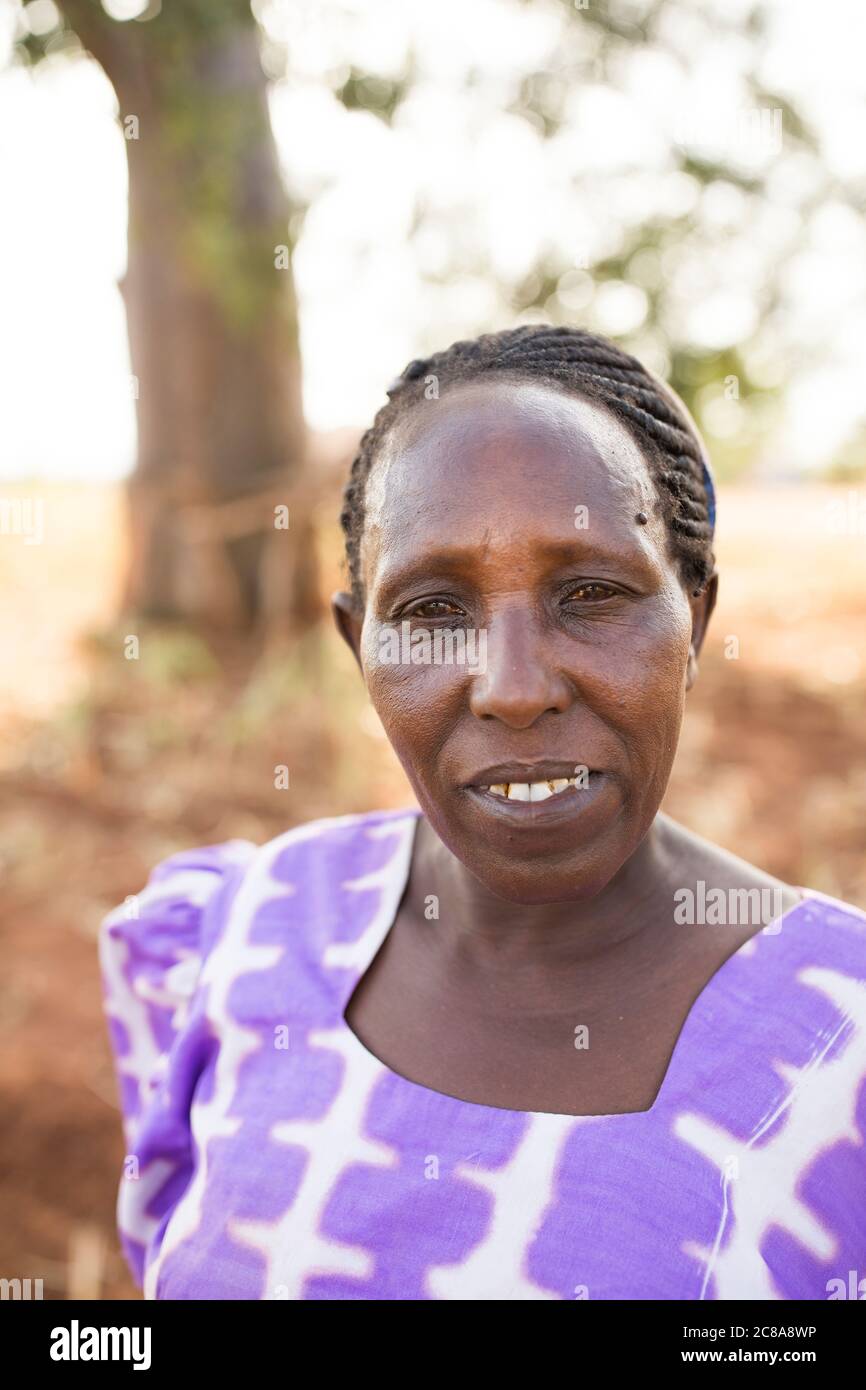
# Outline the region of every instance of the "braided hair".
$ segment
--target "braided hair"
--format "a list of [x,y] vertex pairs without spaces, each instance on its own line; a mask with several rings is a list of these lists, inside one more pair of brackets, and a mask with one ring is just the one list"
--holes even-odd
[[413,359],[387,390],[388,398],[361,439],[344,492],[340,521],[344,534],[352,597],[360,609],[365,604],[359,562],[364,525],[366,485],[376,453],[394,422],[425,395],[425,379],[434,376],[440,387],[497,373],[550,383],[603,405],[624,424],[644,454],[659,496],[683,582],[698,594],[711,578],[715,566],[712,544],[715,502],[703,447],[693,424],[673,396],[634,358],[603,337],[581,329],[532,324],[459,341],[425,359]]

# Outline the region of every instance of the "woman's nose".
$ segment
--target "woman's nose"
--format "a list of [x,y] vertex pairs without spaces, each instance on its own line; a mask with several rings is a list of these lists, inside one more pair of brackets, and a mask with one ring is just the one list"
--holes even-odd
[[574,697],[574,687],[552,658],[551,643],[536,617],[524,610],[513,609],[492,619],[486,630],[486,658],[483,670],[473,677],[469,699],[471,711],[479,718],[495,718],[514,728],[528,728],[547,711],[561,712],[568,708]]

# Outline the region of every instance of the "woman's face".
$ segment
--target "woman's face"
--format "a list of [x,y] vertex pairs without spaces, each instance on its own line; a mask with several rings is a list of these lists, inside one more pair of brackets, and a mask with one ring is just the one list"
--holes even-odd
[[[431,825],[447,847],[492,893],[511,901],[533,903],[587,898],[602,890],[632,854],[652,824],[668,782],[697,651],[715,592],[691,599],[683,589],[645,460],[631,436],[602,406],[534,383],[499,379],[451,386],[441,399],[419,402],[389,433],[368,480],[361,562],[367,602],[363,615],[347,617],[345,597],[338,605],[338,621],[358,657],[372,702]],[[423,637],[447,629],[456,636],[440,662],[424,660]],[[476,642],[476,664],[459,661],[460,632]]]

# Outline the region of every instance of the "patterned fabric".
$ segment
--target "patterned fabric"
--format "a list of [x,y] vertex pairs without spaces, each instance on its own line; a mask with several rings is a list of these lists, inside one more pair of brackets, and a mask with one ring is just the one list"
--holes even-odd
[[866,916],[844,903],[813,893],[729,958],[703,989],[686,1020],[660,1093],[646,1113],[590,1117],[520,1112],[457,1100],[400,1077],[372,1055],[348,1027],[342,1012],[392,924],[409,872],[417,810],[328,819],[298,827],[259,848],[242,841],[173,856],[155,869],[144,892],[105,919],[99,940],[105,1002],[118,1073],[128,1154],[118,1198],[118,1226],[128,1261],[147,1299],[824,1299],[866,1277]]

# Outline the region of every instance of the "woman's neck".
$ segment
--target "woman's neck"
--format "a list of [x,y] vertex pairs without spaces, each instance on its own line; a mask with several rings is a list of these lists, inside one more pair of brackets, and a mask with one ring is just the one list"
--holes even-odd
[[[430,921],[430,898],[436,899],[437,933],[444,944],[481,961],[490,954],[503,964],[537,960],[539,964],[584,964],[638,944],[637,939],[673,922],[673,878],[667,819],[658,815],[643,840],[602,891],[590,897],[535,904],[514,903],[496,896],[457,859],[422,816],[418,823],[405,907],[416,922]],[[669,910],[659,912],[659,904],[670,902]]]

